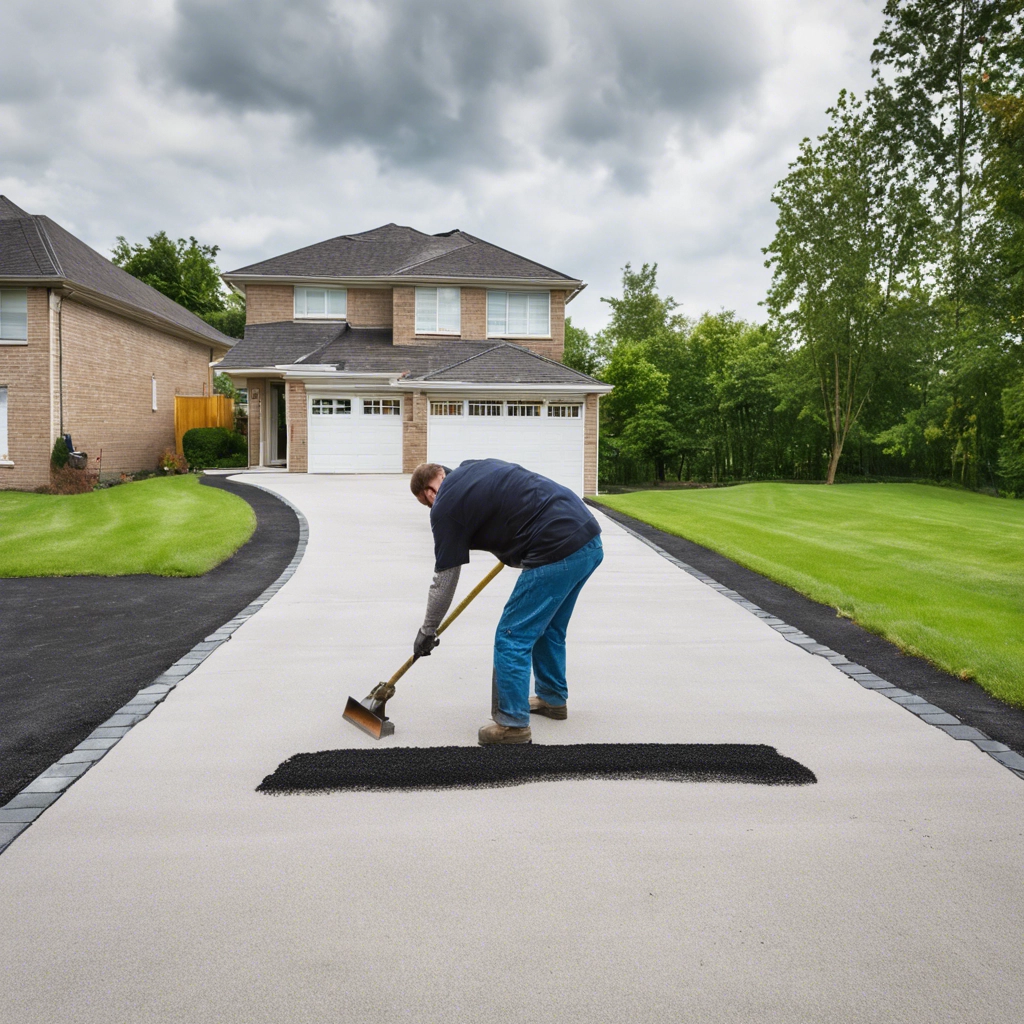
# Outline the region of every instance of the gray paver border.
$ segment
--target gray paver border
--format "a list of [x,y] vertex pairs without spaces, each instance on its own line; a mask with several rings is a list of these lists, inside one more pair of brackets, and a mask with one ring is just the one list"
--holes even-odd
[[837,669],[864,687],[881,694],[906,711],[958,741],[969,742],[1020,778],[1024,780],[1024,758],[1001,742],[993,740],[980,730],[964,724],[941,708],[895,685],[823,644],[768,612],[706,574],[677,558],[655,543],[616,519],[610,519],[614,524],[676,566],[760,619],[790,642],[810,654],[824,658]]
[[279,577],[248,605],[175,662],[97,728],[73,750],[45,770],[0,808],[0,854],[76,781],[113,748],[130,729],[149,715],[182,680],[231,637],[236,630],[263,607],[293,576],[305,553],[309,533],[307,520],[299,509],[279,493],[246,478],[245,483],[271,494],[293,510],[299,524],[298,544],[292,559]]

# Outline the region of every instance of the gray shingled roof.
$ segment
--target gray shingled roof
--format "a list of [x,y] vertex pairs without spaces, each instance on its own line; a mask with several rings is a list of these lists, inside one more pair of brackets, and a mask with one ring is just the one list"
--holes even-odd
[[426,278],[462,278],[543,280],[572,285],[579,283],[575,279],[458,230],[432,235],[404,226],[389,224],[360,234],[340,236],[226,273],[224,279],[247,276],[330,279],[401,277]]
[[335,366],[337,370],[352,373],[388,373],[407,374],[410,380],[460,382],[486,384],[598,384],[593,379],[559,363],[507,342],[481,341],[454,341],[428,345],[394,346],[390,328],[365,329],[336,324],[279,322],[247,325],[244,338],[217,366],[217,370],[248,369],[301,364]]
[[232,347],[234,340],[218,331],[193,313],[118,267],[46,216],[28,214],[5,197],[0,195],[0,278],[41,278],[84,288],[201,336],[221,347]]

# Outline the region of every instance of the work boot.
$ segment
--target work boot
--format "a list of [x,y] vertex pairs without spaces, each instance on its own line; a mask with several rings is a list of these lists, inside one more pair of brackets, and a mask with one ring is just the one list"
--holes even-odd
[[532,743],[532,735],[530,727],[514,727],[504,726],[497,723],[494,723],[481,727],[478,734],[478,741],[480,745],[502,744],[527,744]]
[[567,719],[567,705],[555,706],[549,704],[541,698],[534,696],[529,698],[530,714],[536,714],[556,720],[563,720]]

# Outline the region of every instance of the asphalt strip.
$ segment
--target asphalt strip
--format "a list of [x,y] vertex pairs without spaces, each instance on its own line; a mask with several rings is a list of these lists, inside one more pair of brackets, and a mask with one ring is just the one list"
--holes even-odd
[[719,782],[770,785],[806,785],[818,782],[813,771],[769,746],[758,744],[589,743],[579,744],[412,747],[377,750],[345,749],[296,754],[285,761],[257,787],[257,792],[277,794],[334,791],[430,790],[500,788],[535,782],[580,779],[649,780],[680,782]]

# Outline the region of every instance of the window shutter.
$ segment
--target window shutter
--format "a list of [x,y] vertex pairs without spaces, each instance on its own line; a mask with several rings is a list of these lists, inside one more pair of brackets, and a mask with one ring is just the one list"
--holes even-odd
[[417,287],[415,293],[415,333],[436,333],[438,325],[438,288]]
[[514,336],[528,334],[528,294],[523,292],[509,292],[508,297],[508,315],[507,334]]
[[507,333],[507,291],[488,291],[487,296],[487,335],[502,335]]
[[459,334],[461,318],[461,296],[459,288],[437,288],[436,292],[437,296],[437,330],[441,332]]

